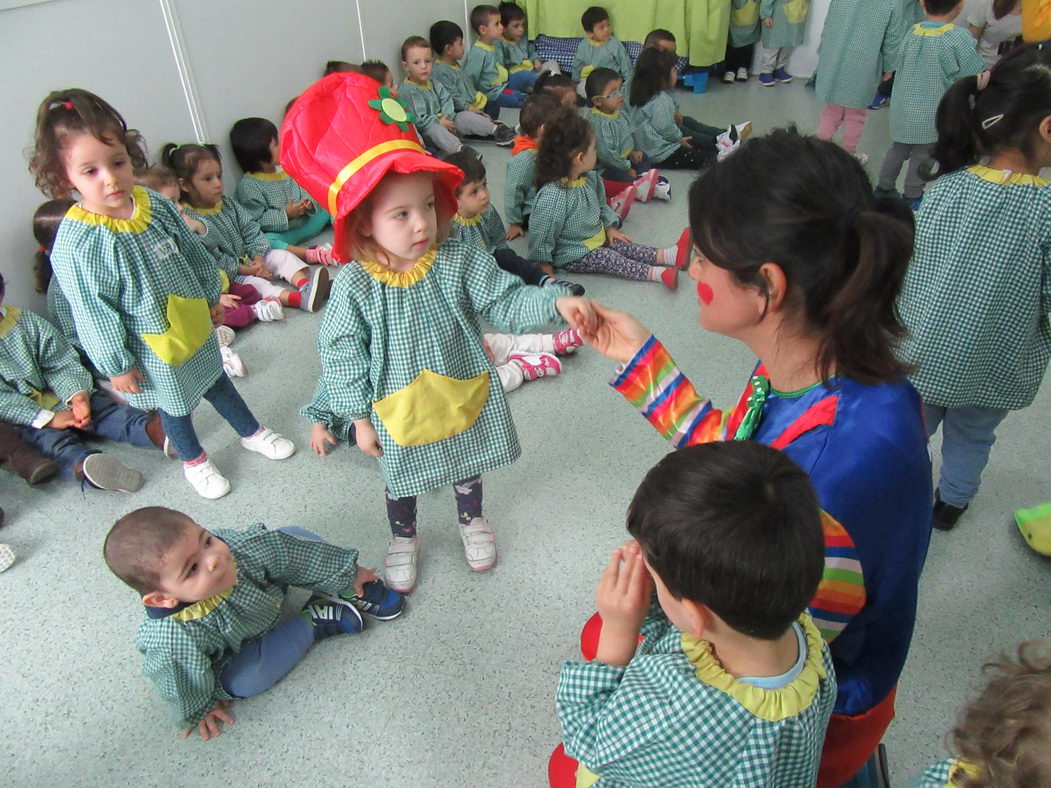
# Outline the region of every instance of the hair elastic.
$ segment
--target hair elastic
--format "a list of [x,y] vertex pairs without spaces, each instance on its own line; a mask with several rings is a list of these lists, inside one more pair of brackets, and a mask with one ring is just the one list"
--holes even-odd
[[68,100],[64,102],[63,102],[62,106],[66,109],[70,110],[74,109],[74,106],[72,101]]
[[976,74],[977,86],[977,90],[980,91],[984,90],[988,85],[990,80],[991,72],[990,70],[986,70],[977,75]]
[[45,254],[48,254],[48,249],[42,244],[38,244],[38,251]]
[[1004,115],[1003,113],[999,113],[1001,114],[994,115],[981,121],[981,126],[983,130],[987,130],[998,122],[1003,119]]

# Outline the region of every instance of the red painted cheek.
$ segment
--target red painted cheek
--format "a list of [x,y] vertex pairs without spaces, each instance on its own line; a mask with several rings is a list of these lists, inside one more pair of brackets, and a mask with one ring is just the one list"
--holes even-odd
[[700,281],[697,286],[698,295],[703,304],[708,305],[712,302],[714,295],[712,288],[708,285]]

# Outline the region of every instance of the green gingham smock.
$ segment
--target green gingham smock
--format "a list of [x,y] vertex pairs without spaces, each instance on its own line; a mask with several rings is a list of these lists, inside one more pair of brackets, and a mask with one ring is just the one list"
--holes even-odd
[[524,34],[516,43],[503,38],[498,41],[503,65],[512,73],[525,70],[534,71],[534,62],[539,59],[534,45],[528,41],[527,36]]
[[[459,241],[450,241],[423,256],[410,271],[396,273],[374,262],[351,262],[338,273],[319,328],[318,348],[332,412],[349,422],[370,417],[384,452],[378,460],[391,496],[412,496],[510,464],[520,456],[520,448],[505,396],[482,344],[479,317],[505,332],[524,333],[556,319],[557,288],[536,288],[499,269],[490,254]],[[398,409],[397,421],[386,408]],[[403,433],[397,443],[391,431]]]
[[207,227],[207,234],[201,237],[202,243],[213,254],[218,268],[224,271],[232,281],[239,273],[239,266],[257,255],[266,255],[272,248],[257,222],[250,216],[249,212],[234,199],[224,198],[215,207],[208,209],[196,208],[187,203],[181,204],[186,214],[201,221]]
[[55,327],[42,317],[30,311],[0,306],[0,420],[23,426],[43,426],[36,423],[41,411],[67,410],[63,405],[79,392],[91,393],[94,389],[91,374],[81,365],[79,356]]
[[505,213],[508,224],[520,224],[531,214],[536,194],[535,180],[536,149],[526,149],[512,155],[506,164],[505,195]]
[[476,41],[468,50],[462,66],[463,71],[470,79],[476,91],[483,93],[489,101],[494,102],[499,99],[507,84],[507,71],[497,57],[496,46]]
[[453,101],[450,94],[442,83],[436,80],[428,80],[427,84],[422,86],[406,78],[400,87],[398,93],[399,97],[410,102],[412,111],[416,116],[415,124],[421,133],[427,131],[443,118],[452,119],[455,112]]
[[259,224],[263,232],[285,232],[296,229],[307,222],[306,214],[290,218],[284,210],[290,200],[296,202],[305,199],[311,200],[315,211],[320,210],[321,206],[283,170],[272,173],[257,172],[246,173],[236,187],[235,198]]
[[770,49],[799,46],[803,43],[809,6],[808,0],[760,0],[760,15],[762,19],[773,18],[774,24],[770,27],[761,24],[761,41],[763,47]]
[[661,163],[674,153],[681,145],[681,131],[675,122],[676,104],[666,91],[657,94],[641,107],[632,107],[632,117],[635,123],[634,132],[635,149],[644,151],[653,163]]
[[57,279],[53,277],[49,284],[46,296],[49,318],[51,323],[56,326],[65,338],[80,353],[84,353],[76,332],[72,309],[68,300],[65,296]]
[[218,678],[230,654],[239,650],[245,642],[261,636],[275,626],[289,585],[334,595],[351,590],[357,575],[358,551],[298,537],[257,524],[243,531],[219,529],[210,532],[227,543],[237,566],[237,580],[232,589],[205,600],[172,609],[147,607],[147,617],[139,629],[135,645],[145,656],[144,674],[153,681],[164,700],[170,703],[174,721],[182,729],[195,727],[218,701],[231,699]]
[[958,772],[965,773],[970,772],[976,774],[980,771],[967,763],[955,758],[950,758],[934,763],[908,783],[907,788],[953,788],[956,784],[954,780]]
[[766,690],[734,678],[722,668],[707,642],[695,640],[672,625],[655,602],[640,631],[644,639],[628,666],[613,666],[597,661],[570,661],[563,664],[556,694],[556,710],[563,728],[565,752],[598,778],[594,786],[669,786],[813,788],[825,734],[837,692],[829,649],[806,613],[799,619],[808,648],[801,675],[779,690]]
[[975,39],[964,29],[950,24],[922,22],[913,26],[901,42],[893,99],[890,104],[890,130],[892,141],[909,144],[930,144],[937,140],[935,117],[938,106],[946,90],[960,78],[980,73],[986,69],[985,62],[977,52]]
[[605,229],[616,225],[617,215],[606,203],[604,186],[598,173],[592,170],[572,181],[564,179],[546,184],[537,193],[529,228],[529,258],[536,262],[549,262],[558,268],[579,259],[605,242]]
[[598,160],[603,166],[613,169],[626,171],[633,167],[627,156],[634,150],[633,132],[631,124],[622,112],[608,114],[593,108],[583,116],[594,128],[596,143],[596,153]]
[[914,255],[908,268],[899,300],[900,313],[909,333],[901,344],[900,357],[919,367],[910,380],[928,404],[945,407],[973,406],[1015,410],[1031,405],[1051,357],[1051,188],[1045,179],[977,166],[941,176],[928,187],[917,221]]
[[477,92],[470,78],[459,65],[451,65],[437,59],[433,64],[432,75],[432,80],[442,84],[450,94],[455,112],[465,111],[475,104],[480,109],[484,107],[487,102],[487,98],[484,93]]
[[[59,227],[51,257],[54,274],[72,309],[77,333],[85,351],[101,375],[110,378],[137,368],[144,376],[139,394],[124,394],[130,404],[141,409],[161,408],[171,416],[189,415],[206,392],[224,372],[207,308],[218,304],[220,283],[214,260],[194,233],[190,231],[171,201],[139,185],[133,190],[134,213],[127,221],[88,212],[73,205]],[[186,358],[176,365],[163,359],[149,345],[144,334],[183,342]],[[173,325],[168,316],[183,315],[172,311],[171,303],[178,300],[189,308],[185,324]]]
[[912,18],[908,5],[915,5],[916,0],[832,0],[823,28],[819,48],[820,67],[816,79],[816,95],[821,102],[861,110],[869,105],[884,73],[893,72],[897,67],[900,43]]
[[333,413],[325,380],[321,378],[316,384],[311,402],[301,408],[300,414],[312,424],[321,424],[326,426],[337,439],[351,444],[355,442],[351,431],[352,422],[337,416]]
[[454,214],[450,223],[450,239],[458,240],[483,249],[490,254],[499,249],[510,249],[509,244],[506,239],[506,232],[504,224],[500,215],[496,208],[490,205],[485,212],[469,219],[458,214]]
[[633,71],[631,62],[623,43],[613,37],[602,43],[593,42],[589,36],[585,35],[580,42],[575,53],[572,74],[573,79],[577,81],[584,81],[594,69],[602,67],[609,68],[617,72],[625,85],[629,84]]

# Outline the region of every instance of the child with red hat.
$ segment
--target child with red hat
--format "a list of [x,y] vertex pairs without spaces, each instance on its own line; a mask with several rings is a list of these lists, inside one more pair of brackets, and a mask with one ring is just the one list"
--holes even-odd
[[496,564],[495,536],[482,511],[481,474],[516,461],[521,451],[503,391],[482,345],[480,317],[510,333],[524,333],[561,316],[576,326],[590,325],[594,317],[590,303],[552,288],[533,287],[499,269],[493,258],[478,247],[445,239],[463,172],[426,154],[412,126],[413,115],[390,90],[354,73],[331,74],[313,85],[294,104],[283,124],[281,166],[332,214],[335,232],[334,253],[338,260],[350,262],[338,274],[319,330],[318,345],[329,411],[352,424],[359,449],[379,459],[387,487],[387,506],[392,535],[385,562],[388,587],[404,593],[416,586],[417,569],[416,495],[443,485],[454,484],[462,543],[471,570],[486,571]]

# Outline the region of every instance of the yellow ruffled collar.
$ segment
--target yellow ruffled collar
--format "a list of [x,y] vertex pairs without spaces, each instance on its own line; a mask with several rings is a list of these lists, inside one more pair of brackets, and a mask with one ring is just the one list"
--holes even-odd
[[189,210],[199,215],[215,215],[221,213],[224,206],[223,201],[222,199],[214,206],[210,208],[202,208],[194,206],[186,202],[181,203],[185,209]]
[[67,212],[66,217],[94,226],[104,226],[114,232],[122,232],[141,233],[146,229],[152,218],[152,212],[149,195],[146,189],[141,186],[134,186],[132,196],[134,206],[132,216],[128,219],[121,219],[110,217],[85,210],[79,203],[71,207]]
[[[172,614],[171,618],[176,620],[185,622],[202,618],[206,616],[216,609],[221,603],[231,595],[236,585],[236,580],[234,584],[228,589],[213,596],[197,602],[190,605],[176,613]],[[236,561],[231,557],[234,562],[235,573],[237,570]]]
[[599,115],[606,118],[615,119],[619,117],[620,111],[618,110],[613,113],[607,113],[602,111],[594,107],[591,109],[591,113]]
[[561,178],[560,182],[566,186],[572,188],[581,188],[587,184],[587,179],[586,174],[578,177],[578,178],[571,180],[567,178]]
[[433,248],[418,259],[414,265],[408,270],[401,272],[392,271],[386,266],[374,261],[358,261],[362,268],[376,280],[393,287],[408,287],[422,280],[431,268],[437,254],[437,248]]
[[404,84],[410,84],[421,90],[432,90],[432,83],[429,79],[425,84],[421,84],[411,79],[407,78],[404,82]]
[[1049,181],[1039,176],[1014,172],[1007,170],[994,168],[984,165],[978,164],[967,168],[970,172],[987,181],[1003,185],[1026,185],[1042,187],[1049,185]]
[[245,177],[249,177],[263,181],[278,181],[286,179],[290,177],[287,173],[282,170],[279,170],[272,173],[262,172],[257,172],[245,173]]
[[19,321],[22,312],[18,309],[13,307],[0,307],[0,314],[2,314],[2,319],[0,319],[0,337],[5,336]]
[[712,652],[710,643],[697,639],[685,632],[681,636],[682,647],[687,657],[694,666],[696,677],[704,683],[730,695],[755,716],[771,722],[775,722],[797,715],[812,704],[820,688],[820,681],[827,676],[822,657],[823,640],[808,614],[804,613],[798,620],[805,636],[807,651],[806,659],[800,675],[788,685],[776,690],[768,690],[740,681],[725,670]]
[[481,213],[473,217],[465,217],[458,213],[456,213],[452,216],[452,220],[461,226],[467,227],[472,226],[476,226],[481,223],[483,216]]

